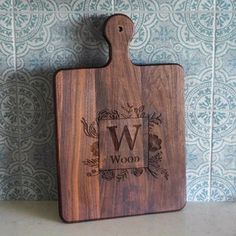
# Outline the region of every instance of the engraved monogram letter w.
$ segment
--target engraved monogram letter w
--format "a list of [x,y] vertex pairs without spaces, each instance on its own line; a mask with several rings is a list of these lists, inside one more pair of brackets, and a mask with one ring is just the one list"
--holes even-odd
[[132,139],[128,128],[126,124],[121,135],[121,137],[119,141],[116,132],[116,130],[117,126],[107,127],[108,128],[112,138],[114,146],[116,151],[120,151],[119,150],[124,134],[127,141],[129,147],[131,151],[133,150],[136,139],[139,129],[142,126],[140,125],[134,125],[133,127],[137,128],[136,129],[135,135],[133,141]]

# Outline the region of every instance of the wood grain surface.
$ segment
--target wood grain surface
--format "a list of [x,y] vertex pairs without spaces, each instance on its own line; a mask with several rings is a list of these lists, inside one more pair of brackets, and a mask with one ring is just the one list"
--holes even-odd
[[128,45],[134,31],[133,22],[125,15],[116,15],[109,18],[105,26],[105,36],[110,45],[110,61],[102,68],[87,68],[59,71],[56,76],[55,82],[56,100],[58,159],[60,217],[66,222],[73,222],[143,214],[178,210],[184,207],[186,201],[185,192],[185,157],[184,102],[184,78],[182,66],[176,65],[153,65],[139,66],[132,64],[128,56]]

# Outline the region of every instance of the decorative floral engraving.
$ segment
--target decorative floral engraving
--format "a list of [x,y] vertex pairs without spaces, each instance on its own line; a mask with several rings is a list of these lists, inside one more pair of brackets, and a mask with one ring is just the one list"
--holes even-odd
[[83,117],[81,121],[83,123],[84,131],[84,133],[88,136],[93,138],[97,138],[97,132],[95,128],[95,122],[91,123],[93,124],[88,125],[85,119]]
[[96,123],[95,121],[90,124],[86,121],[84,117],[80,120],[83,125],[83,130],[85,135],[91,138],[98,139],[98,133],[97,128],[99,120],[105,120],[110,119],[115,120],[120,119],[139,118],[143,118],[148,117],[149,122],[148,124],[150,132],[149,135],[148,149],[149,149],[148,167],[135,168],[111,170],[99,170],[99,153],[98,140],[91,145],[90,150],[92,154],[95,158],[90,158],[83,161],[83,164],[92,169],[87,174],[87,176],[95,176],[100,175],[102,179],[109,181],[115,179],[119,182],[127,179],[130,174],[136,177],[140,176],[145,172],[158,179],[162,177],[166,180],[168,180],[168,171],[161,167],[162,156],[162,152],[161,147],[162,141],[154,131],[154,126],[161,126],[162,120],[161,113],[154,112],[150,114],[146,113],[144,105],[137,107],[135,107],[127,102],[126,106],[121,106],[122,111],[113,110],[105,109],[97,113]]

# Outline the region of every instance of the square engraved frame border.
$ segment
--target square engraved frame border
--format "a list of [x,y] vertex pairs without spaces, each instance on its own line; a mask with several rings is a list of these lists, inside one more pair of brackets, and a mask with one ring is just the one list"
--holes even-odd
[[[147,158],[144,158],[144,165],[140,167],[136,167],[139,168],[145,168],[149,169],[149,114],[147,117],[129,118],[110,119],[105,119],[108,120],[119,120],[136,119],[146,119],[147,121],[147,143],[148,149],[147,154]],[[98,148],[99,154],[98,163],[99,161],[98,169],[102,171],[111,171],[128,170],[135,169],[135,166],[134,168],[128,167],[130,168],[124,168],[108,169],[101,169],[100,166],[100,142],[98,141]],[[98,132],[98,139],[99,141],[100,139],[100,132]],[[100,124],[99,126],[100,120],[98,123],[98,130],[100,130]]]

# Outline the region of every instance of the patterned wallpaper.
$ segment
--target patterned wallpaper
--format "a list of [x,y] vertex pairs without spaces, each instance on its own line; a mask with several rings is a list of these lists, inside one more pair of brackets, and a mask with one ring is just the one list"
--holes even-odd
[[101,34],[102,25],[108,16],[115,13],[123,13],[131,17],[136,27],[136,32],[130,46],[130,57],[134,63],[140,64],[159,63],[181,63],[185,70],[187,177],[188,201],[231,201],[236,199],[236,2],[232,0],[0,0],[0,7],[0,191],[0,199],[5,200],[11,199],[40,200],[57,199],[56,169],[55,156],[53,77],[56,70],[62,68],[102,65],[108,60],[108,47]]

